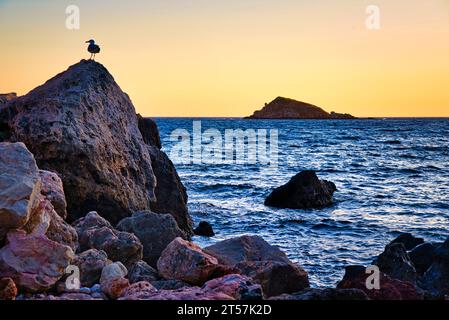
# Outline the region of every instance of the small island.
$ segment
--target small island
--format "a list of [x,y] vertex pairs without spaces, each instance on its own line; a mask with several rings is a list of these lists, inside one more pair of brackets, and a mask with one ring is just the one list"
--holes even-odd
[[262,109],[254,112],[254,114],[245,119],[355,119],[355,117],[349,114],[342,114],[333,112],[329,113],[317,106],[311,104],[282,97],[277,97],[276,99],[269,103]]

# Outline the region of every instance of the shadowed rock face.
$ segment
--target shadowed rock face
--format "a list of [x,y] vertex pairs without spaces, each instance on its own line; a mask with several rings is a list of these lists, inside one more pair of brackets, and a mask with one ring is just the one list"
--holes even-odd
[[155,200],[154,191],[156,180],[152,170],[150,154],[140,132],[134,107],[127,94],[123,92],[106,69],[97,62],[83,60],[26,95],[15,99],[6,105],[7,110],[2,110],[2,124],[7,118],[9,141],[23,141],[34,155],[40,169],[57,171],[63,180],[67,201],[69,215],[68,219],[72,221],[91,211],[96,210],[114,224],[136,210],[150,209],[150,201]]

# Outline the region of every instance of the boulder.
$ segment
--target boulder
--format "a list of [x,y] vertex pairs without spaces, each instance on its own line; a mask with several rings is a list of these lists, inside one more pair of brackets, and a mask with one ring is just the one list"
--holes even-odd
[[0,143],[0,241],[11,230],[19,229],[27,223],[33,210],[35,210],[39,205],[41,185],[38,168],[34,158],[23,143]]
[[139,114],[137,114],[138,126],[143,138],[143,141],[147,144],[155,147],[159,149],[162,147],[161,142],[159,131],[156,123],[153,119],[149,118],[145,118],[143,117]]
[[234,238],[219,242],[211,246],[205,248],[204,251],[217,258],[219,263],[226,265],[237,270],[242,274],[250,277],[256,282],[261,284],[263,289],[264,295],[268,297],[282,294],[283,293],[292,293],[297,292],[309,287],[308,273],[298,265],[290,261],[286,255],[279,248],[270,245],[260,237],[256,236],[241,236],[243,237]]
[[178,237],[186,238],[185,233],[179,229],[176,222],[172,216],[168,214],[159,214],[149,211],[135,212],[132,217],[126,218],[119,222],[117,229],[122,231],[131,233],[137,236],[143,246],[143,260],[153,267],[156,267],[159,258],[162,252],[171,241]]
[[186,241],[181,238],[175,238],[165,249],[162,253],[157,263],[157,269],[162,277],[169,280],[180,280],[193,285],[202,285],[208,280],[219,277],[231,272],[230,268],[225,267],[219,264],[216,258],[202,251],[200,247],[191,242]]
[[214,279],[207,282],[205,284],[201,289],[206,292],[211,292],[222,293],[233,298],[237,300],[262,300],[263,298],[261,285],[255,283],[251,278],[237,274],[230,274],[223,277]]
[[64,192],[63,187],[62,181],[56,173],[48,171],[43,170],[39,170],[39,175],[41,179],[42,184],[41,189],[41,194],[53,205],[54,209],[63,219],[67,219],[67,205]]
[[0,278],[0,300],[15,300],[16,297],[18,292],[17,288],[14,282],[11,278]]
[[175,219],[180,229],[184,231],[188,235],[193,235],[192,220],[188,213],[187,204],[188,197],[185,188],[180,179],[172,162],[164,152],[160,151],[157,147],[149,146],[148,148],[152,162],[153,171],[157,179],[157,183],[155,189],[156,201],[151,203],[151,211],[164,214],[167,213],[171,214]]
[[104,251],[94,249],[90,249],[77,255],[73,261],[72,264],[78,267],[80,272],[80,282],[82,286],[87,287],[91,287],[99,282],[102,272],[104,267],[111,263]]
[[115,262],[105,266],[102,270],[100,280],[100,284],[106,281],[118,278],[124,278],[127,276],[128,272],[127,268],[120,262]]
[[128,278],[131,284],[144,281],[149,282],[157,281],[161,279],[160,278],[158,272],[153,268],[143,261],[138,261],[131,266],[128,273]]
[[322,289],[308,288],[300,292],[291,294],[283,294],[278,296],[272,297],[268,300],[286,300],[295,301],[293,300],[302,301],[342,301],[365,300],[369,300],[369,298],[363,290],[357,289],[340,289],[328,288]]
[[151,295],[157,292],[157,289],[152,286],[149,282],[144,281],[140,281],[130,285],[130,286],[123,290],[121,295],[120,298],[122,300],[139,300],[147,295]]
[[402,243],[407,251],[409,251],[416,247],[416,246],[420,245],[424,243],[424,239],[422,238],[418,238],[414,237],[411,233],[403,233],[400,235],[389,244]]
[[412,283],[391,278],[384,273],[380,272],[379,279],[380,289],[368,289],[366,284],[367,278],[371,275],[366,273],[366,268],[363,266],[350,266],[346,268],[346,272],[343,279],[337,284],[337,289],[358,289],[363,291],[372,300],[422,300],[423,296]]
[[424,243],[417,246],[412,250],[408,253],[411,261],[416,270],[418,274],[422,275],[429,269],[433,262],[435,257],[435,253],[436,247],[433,243]]
[[123,293],[125,289],[129,287],[129,281],[125,278],[127,274],[127,269],[121,262],[115,262],[104,267],[101,274],[100,283],[102,292],[106,294],[110,298],[114,300],[120,297]]
[[431,265],[421,278],[419,284],[423,289],[428,290],[431,294],[439,296],[449,295],[449,237],[443,244],[436,246],[433,250],[431,257],[432,257],[432,261]]
[[0,274],[4,277],[10,277],[21,290],[33,292],[45,291],[51,288],[65,273],[66,268],[71,262],[74,257],[73,251],[69,247],[50,240],[45,235],[28,235],[23,231],[14,231],[7,234],[7,245],[0,249]]
[[119,231],[113,228],[110,223],[95,212],[90,212],[84,217],[74,222],[73,225],[77,231],[79,236],[79,241],[81,252],[90,249],[104,250],[111,261],[119,261],[123,263],[127,266],[131,266],[134,263],[142,259],[143,248],[141,243],[137,237],[133,234],[126,232]]
[[199,236],[212,237],[215,235],[215,234],[212,227],[209,223],[205,221],[201,221],[198,226],[198,227],[194,229],[194,234]]
[[176,290],[187,287],[191,287],[190,285],[182,281],[178,280],[159,280],[155,281],[152,281],[151,284],[158,290]]
[[373,262],[373,264],[378,266],[381,271],[389,276],[394,279],[416,283],[417,277],[417,273],[407,253],[403,244],[401,243],[394,243],[386,246],[385,251],[376,258]]
[[34,155],[40,168],[60,173],[63,182],[70,222],[93,210],[98,211],[114,224],[134,211],[149,209],[151,201],[155,200],[154,191],[156,180],[152,170],[150,154],[139,130],[134,106],[127,94],[122,91],[106,68],[93,60],[82,60],[25,95],[12,100],[6,105],[8,117],[7,121],[9,141],[14,142],[23,141]]
[[333,202],[333,193],[337,190],[335,184],[329,181],[319,179],[314,171],[302,171],[291,179],[288,183],[278,188],[274,189],[265,201],[265,205],[280,208],[302,209],[313,208],[320,208],[330,206]]

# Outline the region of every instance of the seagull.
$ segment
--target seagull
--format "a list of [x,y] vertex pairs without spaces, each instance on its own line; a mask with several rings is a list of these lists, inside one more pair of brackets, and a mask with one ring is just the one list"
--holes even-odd
[[95,45],[95,40],[91,40],[85,42],[88,43],[89,43],[88,49],[87,49],[91,54],[90,60],[95,60],[95,54],[99,53],[100,52],[100,48],[96,43]]

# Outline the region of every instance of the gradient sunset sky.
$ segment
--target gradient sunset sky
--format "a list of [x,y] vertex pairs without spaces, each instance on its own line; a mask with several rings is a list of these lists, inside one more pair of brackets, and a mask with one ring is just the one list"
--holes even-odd
[[[319,105],[328,111],[347,112],[357,116],[449,116],[449,0],[333,0],[183,0],[123,1],[0,0],[0,92],[14,92],[24,94],[83,58],[89,58],[84,41],[94,38],[103,49],[97,60],[106,66],[124,91],[130,95],[138,112],[146,116],[247,116],[279,95]],[[365,25],[366,7],[372,3],[381,9],[381,30],[368,30]],[[81,16],[81,30],[68,30],[65,25],[67,5],[79,5]]]

